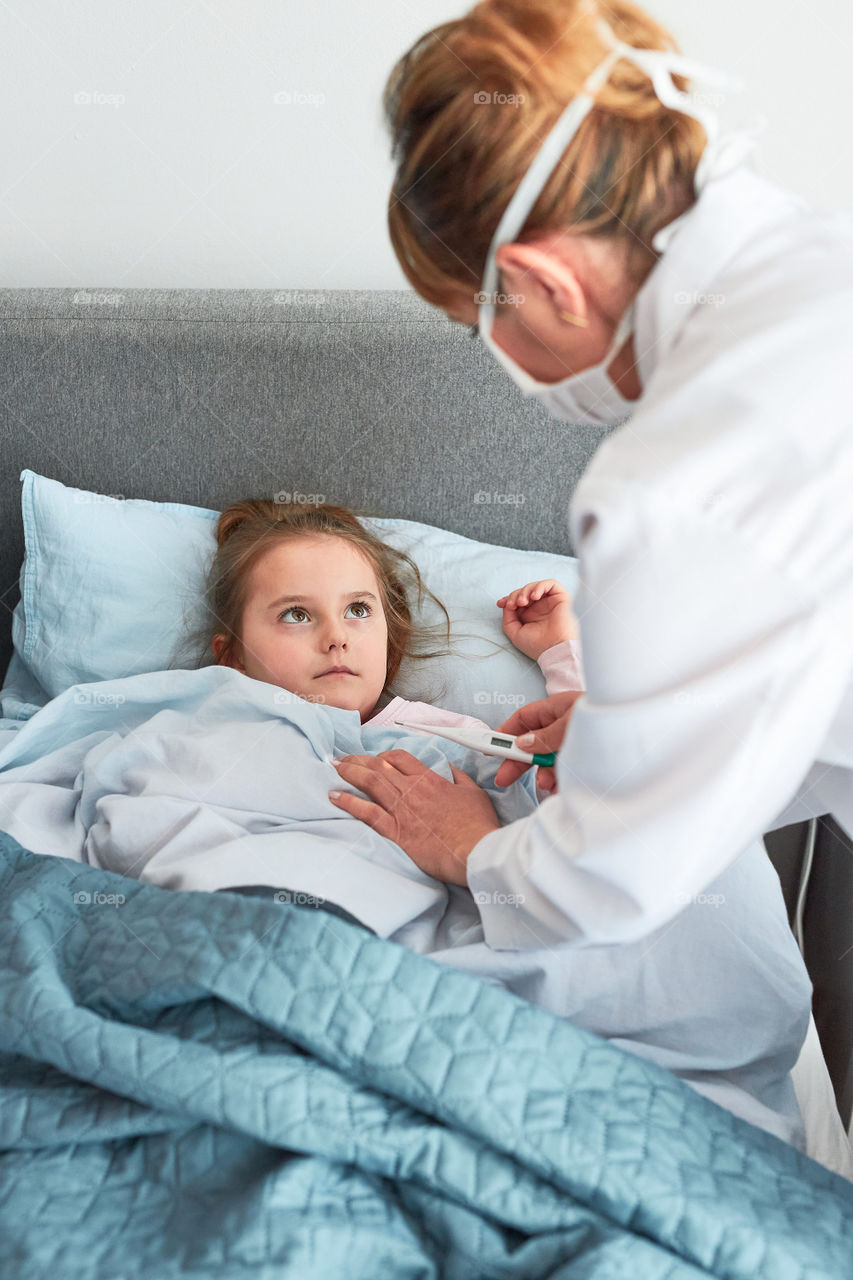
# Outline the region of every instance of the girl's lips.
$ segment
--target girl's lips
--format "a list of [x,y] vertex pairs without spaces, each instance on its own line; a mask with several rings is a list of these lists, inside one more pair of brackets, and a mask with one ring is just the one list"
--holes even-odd
[[336,676],[347,675],[351,676],[355,674],[348,669],[334,669],[321,673],[316,678],[324,678],[328,676]]

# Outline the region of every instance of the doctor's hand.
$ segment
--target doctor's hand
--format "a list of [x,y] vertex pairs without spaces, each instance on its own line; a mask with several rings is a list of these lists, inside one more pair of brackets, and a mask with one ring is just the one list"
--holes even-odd
[[[519,736],[516,743],[521,749],[533,753],[556,752],[560,749],[576,700],[583,695],[584,690],[571,690],[554,694],[544,699],[523,706],[498,728],[498,732]],[[532,766],[517,761],[504,760],[495,776],[496,785],[508,786]],[[545,790],[555,792],[557,788],[555,772],[552,767],[540,766],[536,784]],[[528,743],[523,736],[529,733],[532,741]]]
[[442,881],[466,886],[467,857],[483,835],[501,826],[490,798],[468,775],[451,764],[453,783],[442,777],[405,750],[395,749],[374,756],[354,754],[333,762],[342,778],[372,798],[366,799],[348,792],[329,792],[332,802],[399,845],[422,871]]

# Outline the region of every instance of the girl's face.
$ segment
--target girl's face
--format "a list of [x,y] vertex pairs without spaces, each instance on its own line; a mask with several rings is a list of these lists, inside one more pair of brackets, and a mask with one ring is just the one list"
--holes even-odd
[[[340,537],[321,535],[300,535],[268,550],[252,569],[237,651],[228,663],[251,677],[279,686],[311,701],[358,711],[363,722],[373,711],[386,682],[388,633],[376,576],[372,565],[352,543]],[[212,649],[218,663],[225,648],[226,636],[215,635]]]

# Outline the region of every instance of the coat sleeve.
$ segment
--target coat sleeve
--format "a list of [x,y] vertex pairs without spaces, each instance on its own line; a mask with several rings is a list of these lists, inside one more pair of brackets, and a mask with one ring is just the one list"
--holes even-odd
[[526,950],[545,945],[633,942],[667,922],[770,826],[809,772],[848,685],[853,647],[832,608],[732,527],[700,518],[650,530],[638,515],[629,529],[624,522],[643,507],[630,493],[598,487],[599,514],[588,517],[577,609],[581,624],[587,691],[576,703],[557,762],[558,793],[545,800],[535,813],[482,838],[468,858],[468,884],[479,902],[487,942],[494,948]]
[[836,236],[805,254],[762,243],[759,263],[734,260],[719,278],[725,308],[697,305],[648,379],[634,416],[602,442],[572,497],[569,521],[580,564],[576,599],[587,691],[576,702],[556,765],[558,788],[533,814],[483,838],[468,857],[468,884],[478,896],[486,940],[493,948],[631,942],[662,926],[768,829],[801,789],[811,770],[829,761],[853,764],[853,732],[844,730],[853,655],[853,422],[849,392],[849,311],[853,298],[853,241],[847,231],[842,254]]
[[696,305],[649,376],[635,416],[601,442],[570,502],[571,535],[579,557],[578,615],[587,690],[576,702],[556,765],[558,790],[531,816],[484,837],[470,854],[467,880],[477,896],[488,945],[509,948],[634,941],[666,923],[766,830],[828,761],[853,769],[853,736],[848,696],[853,649],[853,421],[849,392],[849,314],[853,301],[853,237],[822,234],[800,247],[798,229],[782,230],[728,265],[718,278],[723,307]]

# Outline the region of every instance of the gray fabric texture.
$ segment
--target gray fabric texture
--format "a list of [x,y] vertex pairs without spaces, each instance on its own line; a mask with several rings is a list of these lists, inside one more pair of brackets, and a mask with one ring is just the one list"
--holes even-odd
[[480,343],[412,293],[401,291],[14,289],[0,291],[0,411],[2,415],[3,462],[0,490],[4,535],[0,552],[0,669],[5,670],[11,650],[10,621],[23,551],[19,475],[25,467],[75,487],[115,495],[192,503],[218,509],[239,498],[289,492],[319,494],[368,514],[425,521],[486,542],[572,554],[566,517],[570,495],[605,431],[562,424],[522,396]]

